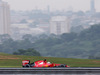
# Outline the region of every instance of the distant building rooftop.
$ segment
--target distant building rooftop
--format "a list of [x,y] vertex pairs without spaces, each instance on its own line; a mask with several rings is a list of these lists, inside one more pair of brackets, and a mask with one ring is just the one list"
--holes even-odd
[[67,18],[64,16],[56,16],[52,17],[51,21],[66,21]]

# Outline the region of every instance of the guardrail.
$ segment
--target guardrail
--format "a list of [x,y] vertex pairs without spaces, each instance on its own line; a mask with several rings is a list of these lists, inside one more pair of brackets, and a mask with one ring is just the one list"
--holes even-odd
[[0,68],[0,74],[100,74],[100,68]]

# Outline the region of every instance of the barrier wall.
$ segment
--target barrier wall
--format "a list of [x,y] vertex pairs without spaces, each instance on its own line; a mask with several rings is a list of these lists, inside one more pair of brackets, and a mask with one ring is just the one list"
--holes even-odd
[[100,75],[100,68],[0,68],[0,74],[29,74],[27,75],[32,74],[61,74],[59,75],[64,74],[77,74],[75,75],[80,74],[89,74],[87,75],[91,74],[89,75],[94,74],[99,74]]

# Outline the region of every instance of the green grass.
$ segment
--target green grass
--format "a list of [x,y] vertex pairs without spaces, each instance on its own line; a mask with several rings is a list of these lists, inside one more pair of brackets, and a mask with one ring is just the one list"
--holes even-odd
[[66,64],[70,66],[71,67],[100,67],[100,60],[96,60],[86,59],[80,59],[66,58],[61,58],[49,57],[45,57],[31,56],[24,56],[16,55],[12,55],[1,53],[0,54],[0,67],[22,67],[22,60],[30,60],[32,62],[39,60],[41,60],[48,59],[46,60],[52,62],[50,63],[55,63]]

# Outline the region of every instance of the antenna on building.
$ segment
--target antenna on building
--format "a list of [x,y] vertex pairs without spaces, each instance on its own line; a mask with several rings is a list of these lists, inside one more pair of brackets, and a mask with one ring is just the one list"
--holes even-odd
[[47,12],[50,13],[50,6],[48,4],[47,8]]
[[91,8],[90,6],[91,10],[91,14],[94,14],[96,12],[95,7],[95,1],[93,0],[91,0]]

